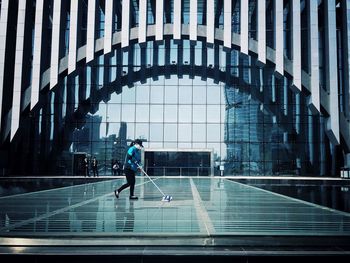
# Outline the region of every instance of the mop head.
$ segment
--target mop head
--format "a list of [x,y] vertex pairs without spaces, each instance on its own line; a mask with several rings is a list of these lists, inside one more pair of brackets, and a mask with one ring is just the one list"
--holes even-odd
[[162,201],[165,202],[169,202],[173,199],[172,196],[166,195],[164,197],[163,195]]

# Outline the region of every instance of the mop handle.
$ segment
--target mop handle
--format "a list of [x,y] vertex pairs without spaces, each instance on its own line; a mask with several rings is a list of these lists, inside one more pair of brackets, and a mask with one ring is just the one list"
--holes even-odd
[[138,167],[148,178],[154,185],[155,187],[156,185],[156,187],[163,196],[165,196],[165,195],[162,191],[155,183],[150,177],[138,163],[136,163]]

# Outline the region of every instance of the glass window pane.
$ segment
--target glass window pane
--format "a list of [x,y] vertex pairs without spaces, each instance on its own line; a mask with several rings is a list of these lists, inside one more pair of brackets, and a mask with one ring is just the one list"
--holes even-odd
[[183,60],[185,65],[188,65],[190,60],[190,41],[188,40],[183,40]]
[[214,49],[212,48],[207,48],[207,66],[212,67],[214,66]]
[[130,88],[126,86],[123,87],[122,96],[122,102],[125,103],[135,103],[135,89],[134,87]]
[[177,142],[169,142],[165,141],[164,144],[164,148],[171,149],[176,149],[177,147]]
[[220,99],[221,93],[220,91],[221,89],[219,85],[215,85],[217,86],[208,86],[207,89],[207,103],[210,104],[220,104]]
[[174,40],[171,40],[171,44],[170,57],[171,64],[175,64],[177,63],[178,53],[177,55],[178,51],[177,44],[174,43]]
[[191,105],[179,105],[179,123],[186,123],[191,122],[192,118],[192,112]]
[[102,118],[102,120],[100,121],[105,122],[107,120],[108,112],[107,110],[109,105],[104,103],[100,103],[98,106],[98,111],[94,114],[92,115],[97,116],[101,116]]
[[207,124],[207,141],[210,142],[220,142],[220,124]]
[[193,105],[193,122],[196,123],[202,123],[206,122],[206,106],[204,105]]
[[177,124],[164,124],[164,141],[169,142],[176,142],[177,140]]
[[136,105],[136,115],[137,117],[136,122],[149,122],[149,105],[144,105],[140,104],[142,105]]
[[220,105],[208,105],[207,108],[207,121],[213,123],[219,123],[220,121]]
[[182,104],[191,104],[192,102],[192,86],[179,86],[179,103]]
[[193,133],[192,139],[193,137],[193,142],[205,142],[206,140],[206,125],[204,124],[193,124]]
[[120,123],[109,122],[108,124],[107,122],[106,129],[107,129],[106,134],[104,134],[102,135],[102,132],[101,134],[102,136],[106,136],[114,135],[118,136],[120,131]]
[[[106,122],[103,122],[100,124],[98,138],[104,137],[108,136],[107,126],[108,126]],[[77,144],[82,143],[84,141],[90,140],[90,138],[86,138],[86,137],[82,139],[79,135]],[[93,124],[92,126],[94,126]],[[93,131],[93,128],[92,129]]]
[[151,123],[150,126],[150,141],[154,142],[155,141],[163,141],[163,124],[157,124]]
[[191,124],[179,124],[179,130],[178,132],[179,142],[190,142],[191,140],[192,129],[191,128]]
[[149,135],[149,124],[147,123],[148,124],[140,123],[136,123],[135,128],[135,138],[140,138],[144,139],[148,141]]
[[193,104],[206,104],[206,86],[193,86]]
[[135,138],[135,134],[134,132],[135,128],[134,125],[135,127],[134,123],[130,122],[126,124],[128,126],[126,127],[127,133],[127,139],[132,140],[136,139]]
[[163,105],[151,105],[150,110],[150,122],[163,122]]
[[165,58],[165,50],[164,45],[160,45],[162,46],[159,46],[158,53],[158,65],[160,66],[164,66]]
[[107,111],[108,117],[108,121],[111,122],[120,122],[121,114],[121,105],[119,104],[108,104]]
[[135,120],[135,105],[133,104],[122,104],[122,121],[125,122],[134,122]]
[[176,105],[165,105],[164,116],[164,122],[177,122],[177,112],[178,106]]
[[196,46],[195,47],[195,65],[200,66],[202,65],[202,42],[198,41]]
[[178,102],[178,86],[165,86],[165,103],[168,104],[177,104]]
[[164,89],[163,91],[164,86],[151,86],[151,103],[163,103],[163,93]]
[[149,103],[149,99],[150,87],[148,85],[144,84],[136,87],[136,102],[139,103]]

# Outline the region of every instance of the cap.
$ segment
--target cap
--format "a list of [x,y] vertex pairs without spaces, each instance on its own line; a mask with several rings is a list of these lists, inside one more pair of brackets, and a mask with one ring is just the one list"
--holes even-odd
[[139,144],[142,148],[143,147],[142,142],[142,140],[138,139],[137,138],[134,142],[135,144]]

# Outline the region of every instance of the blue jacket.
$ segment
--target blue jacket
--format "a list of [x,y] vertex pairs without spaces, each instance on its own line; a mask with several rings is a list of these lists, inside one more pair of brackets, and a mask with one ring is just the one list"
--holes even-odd
[[141,166],[141,154],[140,150],[139,150],[134,146],[133,146],[128,149],[126,159],[126,163],[125,168],[130,169],[134,171],[137,171],[138,166],[137,166],[136,162],[137,163]]

